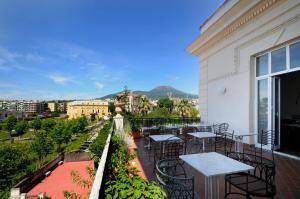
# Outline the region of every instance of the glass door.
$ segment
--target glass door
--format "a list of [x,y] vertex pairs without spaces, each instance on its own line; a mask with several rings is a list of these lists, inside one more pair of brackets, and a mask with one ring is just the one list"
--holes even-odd
[[274,141],[274,145],[275,149],[279,149],[280,147],[280,135],[281,123],[281,119],[280,115],[281,115],[280,111],[281,107],[280,108],[281,100],[280,98],[281,94],[281,90],[280,77],[276,77],[276,76],[272,78],[272,128],[274,133],[273,137]]
[[269,112],[269,107],[268,82],[268,78],[264,79],[261,79],[257,81],[257,126],[258,133],[257,138],[257,143],[266,145],[268,140],[266,139],[267,140],[262,139],[261,135],[262,131],[266,131],[268,130]]

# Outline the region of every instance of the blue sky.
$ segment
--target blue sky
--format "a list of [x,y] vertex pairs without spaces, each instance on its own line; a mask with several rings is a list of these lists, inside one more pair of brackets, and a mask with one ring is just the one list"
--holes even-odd
[[217,9],[223,0],[63,0],[1,0],[0,5],[0,99],[74,99],[93,98],[120,91],[126,84],[130,90],[149,90],[159,85],[170,85],[186,92],[197,93],[198,87],[198,72],[197,59],[184,50],[187,46],[199,33],[199,25]]

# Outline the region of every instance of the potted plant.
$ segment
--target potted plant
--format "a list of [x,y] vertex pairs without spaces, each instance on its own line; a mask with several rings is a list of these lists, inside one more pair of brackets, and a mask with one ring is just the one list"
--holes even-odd
[[139,124],[135,122],[132,122],[131,127],[131,134],[134,139],[137,139],[141,137],[141,133],[140,129],[141,129]]

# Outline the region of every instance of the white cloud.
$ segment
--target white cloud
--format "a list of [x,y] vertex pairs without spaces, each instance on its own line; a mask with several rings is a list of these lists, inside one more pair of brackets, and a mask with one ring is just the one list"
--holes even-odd
[[33,72],[34,70],[33,68],[28,66],[28,63],[40,63],[45,59],[38,54],[34,52],[32,53],[21,53],[14,51],[12,51],[0,46],[0,70],[9,71],[13,70],[14,69],[20,70]]
[[98,89],[102,89],[104,86],[105,85],[99,82],[95,82],[95,84]]
[[71,81],[72,79],[72,78],[60,75],[50,75],[49,78],[55,82],[57,84],[64,84],[68,81]]

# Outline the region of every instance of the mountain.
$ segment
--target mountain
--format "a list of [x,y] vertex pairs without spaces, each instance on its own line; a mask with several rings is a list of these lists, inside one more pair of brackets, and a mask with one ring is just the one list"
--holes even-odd
[[[132,92],[138,94],[142,95],[146,95],[148,98],[153,99],[168,98],[166,97],[171,96],[175,98],[198,98],[198,95],[186,93],[182,91],[176,89],[170,86],[158,86],[153,89],[149,91],[134,91]],[[116,94],[112,94],[101,97],[100,99],[104,99],[111,98],[117,95],[119,93],[114,93]]]

